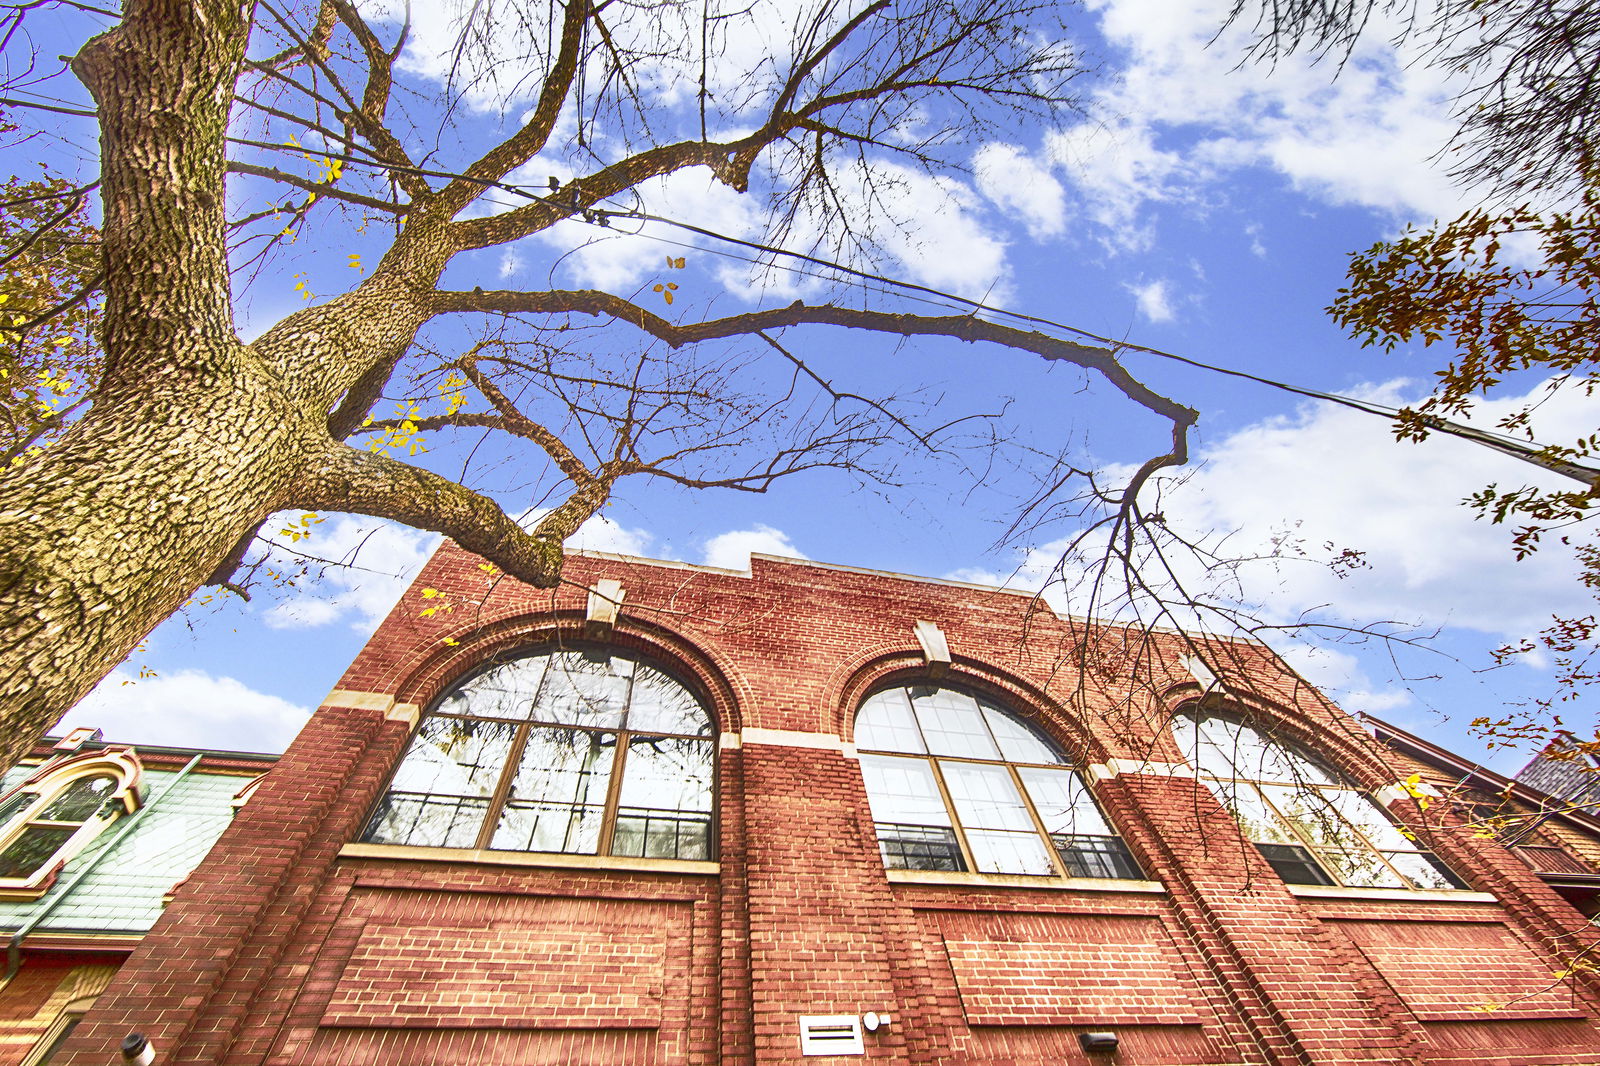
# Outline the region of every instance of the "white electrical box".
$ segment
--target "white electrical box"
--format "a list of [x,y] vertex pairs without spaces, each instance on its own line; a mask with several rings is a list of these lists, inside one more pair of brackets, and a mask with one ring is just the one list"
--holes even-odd
[[864,1055],[865,1051],[861,1023],[859,1017],[852,1015],[834,1015],[830,1016],[799,1016],[801,1048],[802,1056]]

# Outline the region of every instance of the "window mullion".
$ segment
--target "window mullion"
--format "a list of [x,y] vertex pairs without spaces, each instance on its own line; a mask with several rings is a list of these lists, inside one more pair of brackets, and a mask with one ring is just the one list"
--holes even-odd
[[[1344,886],[1344,882],[1338,875],[1323,859],[1318,846],[1307,836],[1296,822],[1284,815],[1263,788],[1257,787],[1257,782],[1237,779],[1231,781],[1236,787],[1242,785],[1252,790],[1262,803],[1294,837],[1302,848],[1325,874],[1333,884]],[[1281,782],[1261,782],[1261,784],[1284,784]],[[1288,782],[1295,787],[1302,787]],[[1336,810],[1334,816],[1339,817]]]
[[1007,762],[1006,767],[1011,776],[1013,784],[1021,798],[1036,830],[1045,842],[1046,855],[1058,877],[1068,877],[1067,872],[1053,841],[1034,805],[1033,800],[1024,785],[1016,765]]
[[625,729],[616,731],[617,738],[602,818],[601,827],[596,846],[596,855],[610,855],[613,839],[622,779],[626,769],[627,756],[631,734]]
[[[1414,881],[1390,861],[1388,855],[1389,849],[1379,847],[1354,823],[1348,819],[1334,807],[1335,813],[1340,819],[1355,842],[1372,854],[1407,886],[1413,889],[1421,888]],[[1432,849],[1427,847],[1412,832],[1410,827],[1396,820],[1392,825],[1403,834],[1416,852],[1426,851],[1432,854]],[[1364,799],[1370,799],[1369,794],[1360,789],[1342,788],[1338,790],[1352,793]],[[1328,791],[1326,786],[1319,791]]]
[[958,845],[961,849],[964,864],[969,872],[978,872],[974,853],[967,839],[955,806],[943,777],[939,760],[929,755],[928,760],[932,768],[934,779],[947,810],[951,826],[957,838]]
[[533,727],[532,722],[523,722],[518,726],[518,730],[509,749],[501,775],[486,811],[484,822],[480,829],[476,842],[476,848],[488,849],[515,780],[528,737]]

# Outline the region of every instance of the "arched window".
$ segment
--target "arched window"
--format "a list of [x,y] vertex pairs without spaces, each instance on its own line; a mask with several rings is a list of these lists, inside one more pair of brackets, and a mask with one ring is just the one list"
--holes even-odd
[[43,767],[0,801],[0,897],[30,898],[42,895],[53,882],[55,873],[94,839],[111,821],[138,808],[137,782],[142,769],[131,753],[120,751],[70,759]]
[[589,649],[542,652],[491,667],[455,687],[423,719],[362,839],[370,843],[701,860],[712,858],[713,724],[710,714],[684,685],[660,670],[623,652]]
[[887,868],[1102,878],[1142,878],[1142,874],[1120,838],[1110,828],[1078,774],[1052,744],[997,704],[959,689],[915,684],[883,689],[865,700],[856,718],[855,739],[883,858]]
[[1407,830],[1393,821],[1370,797],[1290,744],[1268,738],[1240,720],[1193,711],[1175,716],[1172,726],[1180,749],[1219,801],[1234,814],[1241,828],[1285,882],[1295,884],[1417,889],[1460,889],[1468,887]]

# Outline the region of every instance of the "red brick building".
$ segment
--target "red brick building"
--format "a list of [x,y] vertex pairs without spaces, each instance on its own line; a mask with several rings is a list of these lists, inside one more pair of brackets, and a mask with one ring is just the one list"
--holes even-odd
[[522,588],[449,546],[436,555],[66,1045],[62,1062],[107,1064],[128,1031],[147,1033],[161,1062],[286,1066],[841,1062],[1077,1064],[1600,1063],[1600,988],[1586,964],[1595,929],[1527,864],[1429,793],[1405,758],[1382,746],[1255,644],[1195,645],[1174,632],[1144,637],[1058,616],[1028,595],[759,556],[748,574],[596,555],[574,557],[557,592]]

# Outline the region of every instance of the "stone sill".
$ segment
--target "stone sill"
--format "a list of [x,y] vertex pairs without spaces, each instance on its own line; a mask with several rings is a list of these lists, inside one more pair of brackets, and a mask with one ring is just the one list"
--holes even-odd
[[702,875],[720,874],[720,864],[716,862],[550,853],[520,852],[484,849],[447,848],[365,843],[350,843],[341,848],[338,857],[348,859],[374,859],[464,863],[483,865],[514,866],[629,872]]
[[1156,881],[993,874],[949,871],[888,869],[886,873],[889,881],[894,883],[952,885],[983,888],[1021,888],[1058,891],[1079,891],[1165,894],[1164,886]]
[[1425,902],[1498,903],[1498,899],[1493,894],[1467,890],[1419,890],[1384,888],[1356,888],[1339,886],[1300,885],[1290,884],[1285,886],[1296,897],[1315,898]]

